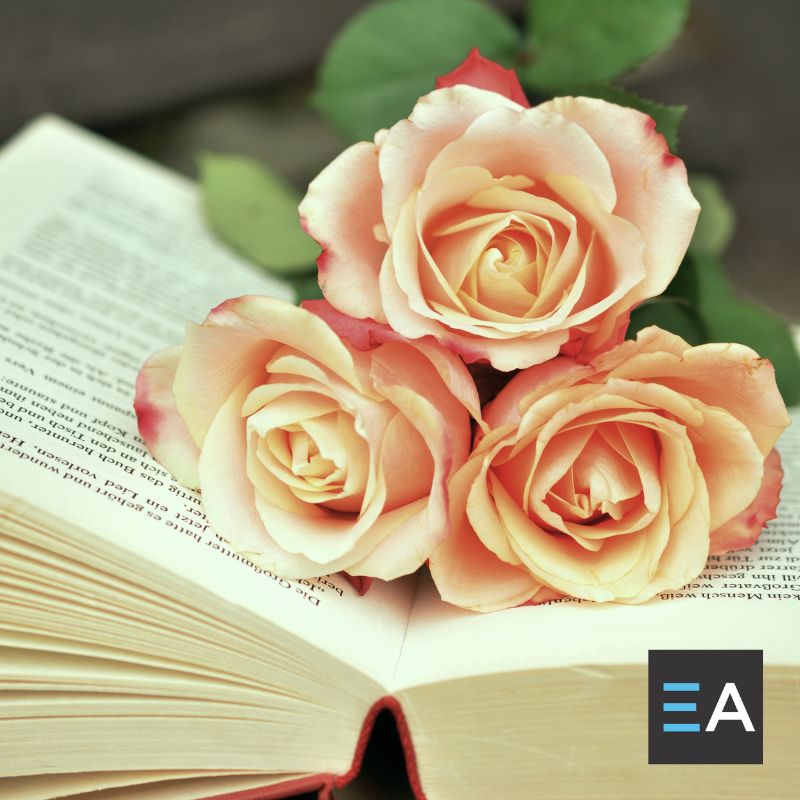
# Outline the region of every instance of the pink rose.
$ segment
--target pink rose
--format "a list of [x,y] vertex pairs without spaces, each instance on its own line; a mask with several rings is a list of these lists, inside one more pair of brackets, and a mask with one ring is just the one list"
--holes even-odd
[[506,372],[544,362],[563,351],[585,358],[621,340],[632,307],[662,292],[674,276],[692,235],[699,208],[689,189],[683,162],[670,153],[652,118],[638,111],[587,97],[561,97],[529,109],[514,74],[472,53],[463,66],[438,81],[439,88],[419,100],[409,118],[346,150],[313,181],[299,209],[306,228],[324,249],[318,261],[321,286],[329,303],[347,315],[385,322],[408,339],[432,336],[468,362],[485,361]]
[[451,72],[436,79],[436,89],[445,88],[460,85],[467,85],[501,94],[523,107],[530,107],[515,71],[511,69],[505,69],[500,65],[483,57],[477,48],[473,48],[468,55],[464,62]]
[[713,344],[691,347],[678,337],[653,327],[584,365],[564,356],[518,373],[483,412],[490,430],[451,480],[451,534],[429,559],[432,575],[445,601],[484,612],[549,597],[556,592],[596,601],[644,602],[661,591],[679,588],[700,574],[710,553],[752,545],[766,519],[774,516],[780,484],[780,462],[772,447],[790,420],[776,386],[772,365],[741,344]]
[[[286,577],[308,577],[343,570],[353,575],[391,579],[418,569],[447,533],[447,479],[464,462],[470,447],[470,413],[479,416],[477,392],[463,363],[433,342],[409,343],[391,336],[358,350],[313,312],[268,297],[243,297],[220,304],[201,325],[188,323],[184,344],[150,357],[139,374],[135,405],[141,435],[154,456],[184,484],[202,490],[204,508],[214,529],[253,561]],[[348,334],[359,337],[352,320]]]
[[711,536],[710,554],[722,554],[733,550],[746,549],[755,544],[762,529],[768,521],[776,518],[783,478],[783,472],[780,455],[774,448],[767,457],[764,466],[764,476],[758,494],[744,510],[714,531]]

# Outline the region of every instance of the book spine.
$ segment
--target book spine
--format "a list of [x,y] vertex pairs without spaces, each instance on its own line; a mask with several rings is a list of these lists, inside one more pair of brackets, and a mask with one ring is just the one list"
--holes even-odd
[[[407,775],[415,800],[426,800],[419,777],[416,756],[410,731],[400,702],[394,697],[389,695],[381,698],[372,705],[364,720],[357,744],[351,768],[344,775],[338,776],[334,779],[333,788],[340,788],[346,785],[356,777],[360,771],[367,746],[378,714],[384,710],[388,710],[393,716],[400,739],[404,756]],[[327,795],[320,793],[319,800],[331,800],[330,791]]]
[[408,778],[415,800],[426,800],[418,774],[416,756],[409,728],[400,702],[392,696],[384,696],[373,704],[364,719],[356,746],[351,766],[346,773],[337,776],[330,774],[319,774],[291,780],[271,786],[213,796],[204,800],[281,800],[305,793],[317,792],[318,800],[334,800],[333,791],[350,783],[360,772],[368,743],[378,715],[382,710],[388,710],[394,718],[402,746]]

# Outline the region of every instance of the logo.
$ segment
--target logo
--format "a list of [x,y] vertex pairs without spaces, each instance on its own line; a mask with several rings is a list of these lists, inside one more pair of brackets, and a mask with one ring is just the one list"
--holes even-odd
[[649,655],[648,678],[648,701],[649,764],[763,764],[763,650],[650,650]]

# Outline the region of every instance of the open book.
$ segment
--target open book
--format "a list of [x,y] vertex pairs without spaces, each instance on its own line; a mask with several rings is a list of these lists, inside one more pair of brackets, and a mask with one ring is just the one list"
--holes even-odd
[[[44,118],[23,132],[0,155],[0,764],[0,797],[23,800],[57,797],[125,798],[280,797],[315,789],[324,797],[355,774],[377,709],[390,707],[398,720],[413,789],[418,798],[602,798],[799,797],[797,762],[800,666],[800,438],[797,425],[780,442],[787,475],[780,515],[750,552],[711,558],[706,572],[688,587],[636,608],[563,600],[479,616],[442,603],[426,576],[375,585],[362,598],[337,574],[292,582],[260,569],[235,553],[208,525],[198,496],[180,487],[150,458],[136,432],[132,401],[136,371],[150,352],[180,340],[183,319],[199,320],[224,297],[247,293],[289,294],[282,285],[256,273],[213,242],[203,228],[193,184],[54,118]],[[764,649],[764,766],[649,766],[647,762],[647,649]]]

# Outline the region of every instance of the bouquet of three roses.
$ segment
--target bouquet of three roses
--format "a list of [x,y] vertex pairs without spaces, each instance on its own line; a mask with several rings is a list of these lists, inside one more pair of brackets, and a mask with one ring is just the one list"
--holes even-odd
[[530,108],[515,75],[475,53],[418,102],[409,118],[346,150],[313,181],[299,209],[304,226],[324,249],[318,263],[323,299],[298,307],[263,296],[226,300],[201,325],[188,324],[184,344],[151,356],[138,376],[136,406],[141,434],[154,456],[185,485],[199,489],[211,525],[252,561],[285,577],[309,577],[342,570],[354,578],[391,580],[428,564],[443,599],[470,609],[487,611],[569,595],[595,601],[641,602],[696,578],[710,554],[749,546],[776,511],[782,472],[774,444],[789,420],[770,365],[747,347],[729,343],[692,346],[655,326],[624,342],[631,309],[665,290],[686,252],[699,211],[682,161],[671,154],[650,116],[594,98],[564,97]]

